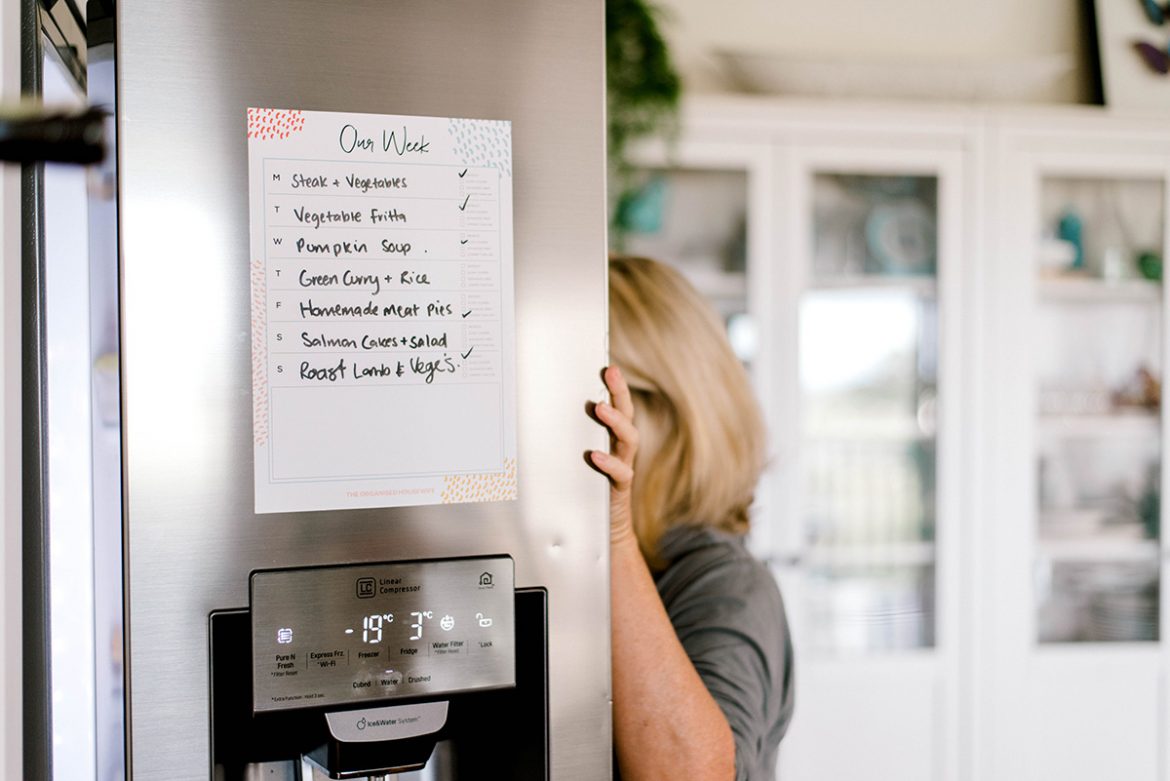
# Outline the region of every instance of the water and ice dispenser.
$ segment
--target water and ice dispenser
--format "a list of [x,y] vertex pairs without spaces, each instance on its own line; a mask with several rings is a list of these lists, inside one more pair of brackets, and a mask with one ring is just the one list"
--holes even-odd
[[210,615],[211,742],[213,777],[225,781],[258,777],[309,780],[308,773],[335,778],[362,778],[427,769],[430,778],[477,777],[543,779],[548,777],[547,620],[546,593],[540,589],[514,589],[514,563],[508,555],[469,558],[262,570],[251,573],[249,608],[217,611]]

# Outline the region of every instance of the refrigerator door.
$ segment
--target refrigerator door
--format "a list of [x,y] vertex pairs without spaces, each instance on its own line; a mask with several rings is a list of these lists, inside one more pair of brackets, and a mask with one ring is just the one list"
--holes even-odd
[[[611,775],[606,484],[582,464],[581,452],[606,443],[582,409],[587,397],[601,398],[599,371],[606,363],[604,57],[603,3],[574,0],[421,1],[215,0],[187,3],[126,0],[117,7],[119,172],[128,612],[129,771],[134,779],[207,779],[209,770],[207,625],[210,610],[248,605],[248,576],[252,569],[506,553],[516,560],[516,585],[548,588],[552,778],[599,779]],[[414,508],[258,515],[254,514],[246,110],[249,106],[297,109],[511,120],[513,133],[519,497],[518,501]]]
[[[23,778],[121,778],[122,732],[121,663],[122,613],[121,583],[120,438],[117,422],[117,263],[113,239],[113,218],[112,155],[88,168],[74,163],[94,160],[112,139],[94,138],[98,123],[77,119],[86,105],[107,106],[113,90],[112,67],[86,19],[85,4],[64,0],[51,5],[20,4],[20,58],[24,90],[57,117],[34,133],[7,126],[5,152],[26,164],[6,166],[22,178],[21,250],[5,255],[6,260],[23,254],[23,262],[11,264],[23,289],[21,304],[13,308],[21,327],[12,331],[22,343],[23,369],[11,375],[23,386],[21,431],[11,438],[20,453],[22,488],[21,566],[7,568],[23,579]],[[26,144],[12,144],[14,134],[25,138]]]

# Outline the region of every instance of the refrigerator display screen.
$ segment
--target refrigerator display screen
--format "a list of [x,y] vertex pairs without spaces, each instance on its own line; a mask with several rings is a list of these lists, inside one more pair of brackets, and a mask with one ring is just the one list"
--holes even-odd
[[432,561],[257,571],[251,577],[253,709],[258,712],[382,700],[514,686],[515,682],[513,560],[507,556]]

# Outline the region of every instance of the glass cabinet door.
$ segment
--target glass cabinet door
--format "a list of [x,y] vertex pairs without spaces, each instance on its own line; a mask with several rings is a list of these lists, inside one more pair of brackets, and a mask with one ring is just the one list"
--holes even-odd
[[[795,150],[785,171],[792,237],[780,261],[790,267],[778,286],[792,315],[776,329],[793,344],[783,363],[783,440],[793,443],[781,497],[786,535],[778,569],[793,620],[799,690],[806,694],[782,777],[847,779],[894,778],[921,781],[958,776],[960,583],[957,560],[961,527],[956,475],[962,444],[960,295],[968,268],[964,228],[968,164],[959,139],[940,131],[931,148],[916,149],[874,136]],[[867,750],[855,757],[827,735],[865,735]]]
[[1159,640],[1160,535],[1162,336],[1162,265],[1164,189],[1161,179],[1049,176],[1040,179],[1035,329],[1036,454],[1036,639],[1040,644],[1146,642]]
[[811,255],[799,304],[800,507],[806,576],[805,645],[819,654],[895,651],[935,645],[936,418],[939,345],[937,278],[938,256],[938,176],[928,175],[875,175],[821,171],[811,175]]
[[987,738],[986,760],[997,778],[1164,780],[1168,766],[1166,667],[1170,650],[1162,645],[1160,497],[1163,489],[1161,391],[1166,356],[1162,259],[1166,251],[1166,183],[1170,175],[1170,139],[1157,124],[1098,117],[1063,123],[1025,119],[1005,123],[998,146],[998,176],[992,212],[1000,232],[992,238],[985,281],[987,406],[985,529],[978,557],[985,608],[976,650],[992,663],[977,671],[985,693],[977,718]]
[[749,366],[758,351],[758,333],[749,312],[747,273],[749,173],[745,169],[716,164],[710,168],[680,166],[668,168],[647,168],[642,171],[637,185],[623,196],[617,210],[617,226],[610,232],[614,250],[667,262],[680,271],[711,304],[726,325],[729,340],[739,359]]

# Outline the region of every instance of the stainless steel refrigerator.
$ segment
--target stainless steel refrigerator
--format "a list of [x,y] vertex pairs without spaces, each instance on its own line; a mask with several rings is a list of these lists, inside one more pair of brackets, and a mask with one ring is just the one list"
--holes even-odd
[[[120,419],[123,584],[124,658],[126,774],[133,779],[204,779],[233,772],[292,778],[307,770],[290,758],[226,769],[213,758],[213,616],[248,610],[256,571],[338,572],[350,565],[504,557],[514,569],[515,590],[540,593],[544,651],[517,659],[516,675],[531,677],[543,698],[546,720],[495,726],[491,746],[480,746],[473,764],[431,766],[430,773],[494,779],[519,744],[544,744],[542,761],[552,779],[603,779],[611,774],[607,487],[585,464],[581,454],[606,442],[583,408],[603,393],[599,373],[607,359],[604,79],[604,5],[580,0],[194,0],[90,2],[113,39],[118,284],[117,289]],[[250,107],[509,121],[513,164],[517,499],[511,501],[305,512],[256,513],[254,504],[251,297],[246,111]],[[70,446],[34,436],[31,451]],[[112,564],[96,539],[99,570]],[[100,208],[90,221],[112,218]]]

